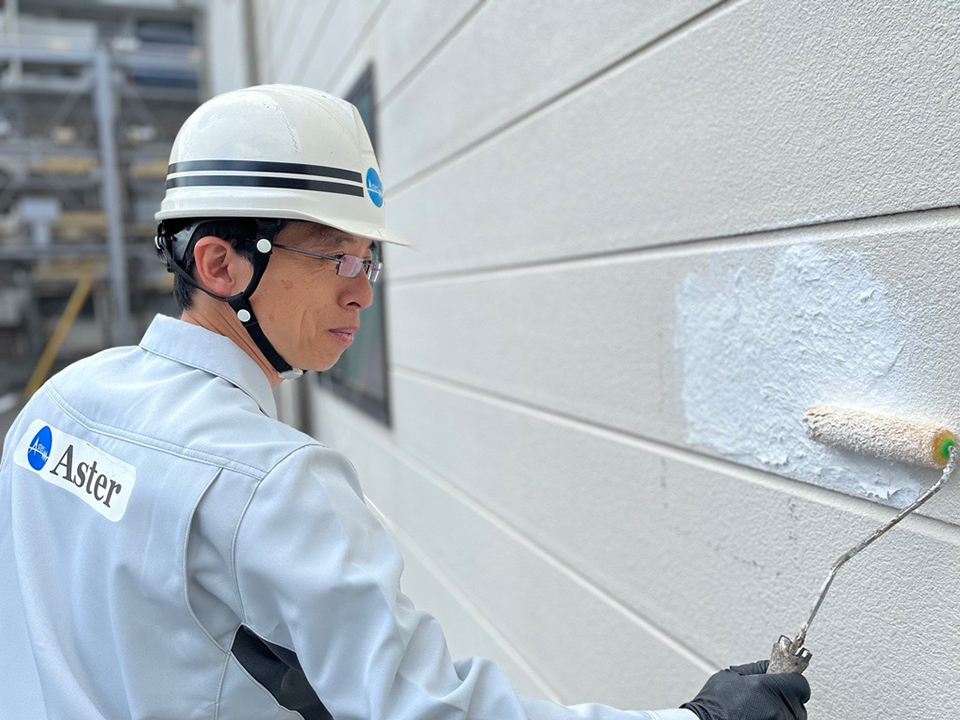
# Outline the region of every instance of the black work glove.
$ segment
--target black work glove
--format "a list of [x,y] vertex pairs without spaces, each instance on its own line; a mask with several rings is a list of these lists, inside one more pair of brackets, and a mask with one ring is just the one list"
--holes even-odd
[[810,698],[810,689],[807,681],[801,674],[789,673],[765,674],[769,661],[760,662],[731,667],[715,674],[708,680],[695,699],[681,706],[692,711],[702,720],[806,720],[807,714],[804,705]]

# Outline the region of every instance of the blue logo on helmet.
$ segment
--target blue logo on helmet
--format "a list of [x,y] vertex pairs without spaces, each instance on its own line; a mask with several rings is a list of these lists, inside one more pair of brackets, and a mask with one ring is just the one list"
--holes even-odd
[[50,452],[52,445],[52,433],[49,426],[43,426],[32,440],[27,452],[28,461],[32,468],[38,471],[42,469],[48,461]]
[[366,176],[366,188],[370,198],[376,207],[382,207],[383,203],[383,189],[381,181],[376,169],[372,167],[368,169]]

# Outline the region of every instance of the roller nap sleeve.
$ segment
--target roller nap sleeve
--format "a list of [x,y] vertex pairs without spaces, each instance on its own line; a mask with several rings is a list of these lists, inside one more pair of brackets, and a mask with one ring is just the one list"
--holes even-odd
[[934,468],[943,468],[949,458],[949,448],[957,443],[954,434],[947,428],[933,422],[885,415],[851,408],[824,404],[814,404],[806,411],[803,421],[809,436],[816,441],[862,454]]

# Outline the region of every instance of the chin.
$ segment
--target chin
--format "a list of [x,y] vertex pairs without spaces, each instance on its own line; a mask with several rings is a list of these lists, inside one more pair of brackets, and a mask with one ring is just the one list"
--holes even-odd
[[324,372],[330,370],[340,359],[339,353],[337,356],[331,359],[319,360],[314,360],[300,367],[320,372]]
[[312,371],[323,372],[330,370],[340,359],[342,355],[342,348],[323,348],[318,351],[298,353],[292,352],[289,355],[281,354],[292,367],[301,369],[305,371],[312,370]]

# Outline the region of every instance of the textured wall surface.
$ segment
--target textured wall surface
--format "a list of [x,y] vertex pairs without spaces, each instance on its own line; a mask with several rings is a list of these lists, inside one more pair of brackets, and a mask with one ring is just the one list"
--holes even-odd
[[[937,474],[817,446],[805,439],[799,419],[810,402],[838,402],[960,425],[957,250],[960,246],[960,67],[955,50],[960,18],[953,3],[934,0],[909,3],[609,0],[559,4],[540,0],[267,0],[254,4],[259,78],[345,93],[373,63],[380,154],[390,226],[417,244],[415,250],[386,250],[392,426],[387,428],[312,384],[314,433],[352,458],[368,493],[389,521],[406,558],[405,591],[440,619],[455,655],[482,654],[499,661],[522,692],[571,703],[596,700],[624,707],[672,707],[692,696],[714,667],[764,657],[778,634],[797,632],[833,559],[935,481]],[[812,718],[951,717],[960,710],[960,485],[955,484],[841,572],[809,636]]]

